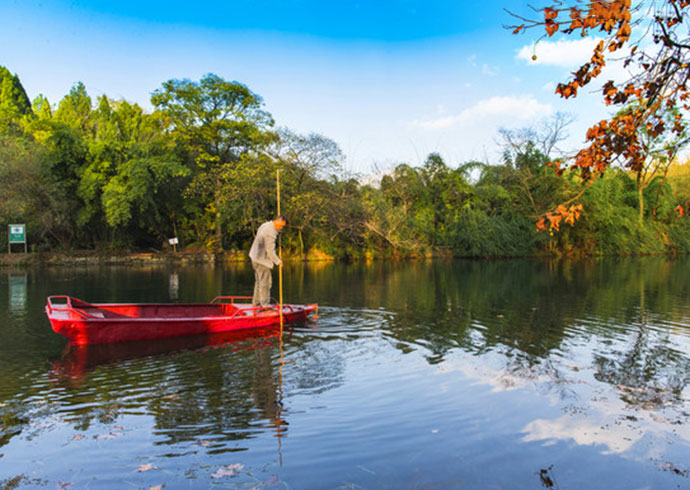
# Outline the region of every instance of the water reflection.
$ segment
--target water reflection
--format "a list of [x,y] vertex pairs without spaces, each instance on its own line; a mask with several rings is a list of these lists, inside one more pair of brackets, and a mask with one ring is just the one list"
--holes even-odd
[[543,441],[548,444],[552,444],[556,441],[571,441],[584,446],[594,446],[604,454],[620,454],[642,461],[652,459],[659,459],[663,457],[669,440],[690,442],[690,414],[677,414],[673,419],[668,419],[654,412],[646,413],[631,412],[619,398],[600,395],[596,397],[584,400],[578,405],[567,407],[565,415],[552,419],[536,419],[525,426],[522,431],[525,435],[523,441]]
[[[199,352],[207,348],[221,348],[235,350],[246,350],[257,349],[274,346],[277,338],[280,334],[279,328],[259,328],[261,329],[242,330],[206,335],[161,338],[154,342],[144,341],[99,344],[89,345],[66,344],[59,360],[53,364],[52,373],[56,378],[79,382],[83,381],[87,374],[99,366],[135,359],[170,354],[179,356],[181,352],[194,351]],[[285,335],[290,335],[288,330]]]
[[[94,302],[207,301],[219,294],[239,294],[252,289],[253,277],[247,267],[156,269],[107,268],[96,271],[42,271],[40,281],[26,280],[24,294],[25,321],[1,311],[0,326],[12,334],[0,349],[0,443],[5,462],[20,473],[31,450],[50,446],[60,433],[68,462],[89,480],[100,476],[80,462],[74,439],[93,451],[113,440],[101,461],[127,461],[129,476],[144,458],[174,475],[169,487],[206,488],[217,483],[257,485],[270,481],[295,488],[392,487],[534,488],[544,483],[543,470],[563,488],[671,488],[685,484],[690,441],[690,259],[651,258],[642,260],[610,259],[584,262],[494,261],[294,265],[285,268],[286,300],[297,303],[317,301],[321,304],[319,323],[285,331],[248,332],[246,337],[191,338],[118,345],[68,347],[50,331],[41,310],[47,294],[70,294]],[[221,465],[241,463],[252,470],[240,478],[219,483],[211,476]],[[54,481],[73,477],[48,463],[42,473]],[[136,480],[133,486],[154,487],[163,481]],[[265,479],[251,480],[262,471],[271,472]],[[119,474],[106,481],[118,488]],[[502,470],[480,473],[480,467]],[[598,470],[588,476],[581,467]]]
[[12,313],[22,313],[26,310],[27,296],[27,273],[8,273],[9,295],[9,308]]
[[[171,339],[153,344],[146,342],[94,346],[70,347],[56,367],[56,371],[61,379],[66,373],[72,382],[76,377],[86,386],[116,385],[121,388],[111,393],[115,401],[120,393],[132,391],[126,403],[116,402],[117,411],[144,412],[156,418],[155,431],[160,443],[175,444],[212,438],[214,442],[207,447],[209,451],[219,452],[236,449],[227,447],[228,442],[252,437],[250,428],[256,424],[280,426],[279,376],[274,362],[280,334],[276,328],[183,339]],[[79,427],[84,428],[98,411],[80,410],[77,418]],[[68,420],[77,415],[67,408]]]
[[179,274],[176,272],[174,272],[169,274],[169,283],[168,287],[169,293],[169,298],[174,301],[179,298]]

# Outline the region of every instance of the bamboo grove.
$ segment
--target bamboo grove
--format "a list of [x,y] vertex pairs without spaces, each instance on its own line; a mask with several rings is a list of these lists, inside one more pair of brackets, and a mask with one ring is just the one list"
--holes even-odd
[[[31,103],[18,76],[0,66],[0,224],[0,242],[6,243],[7,223],[26,223],[33,252],[89,250],[125,251],[164,250],[170,237],[178,237],[182,251],[215,252],[247,249],[258,226],[275,214],[275,169],[281,169],[282,205],[290,221],[282,242],[283,250],[294,257],[310,258],[328,256],[340,259],[423,256],[433,254],[473,257],[690,252],[690,164],[661,156],[642,181],[625,166],[611,167],[582,193],[583,177],[572,172],[559,176],[552,164],[553,152],[567,129],[568,117],[558,113],[532,127],[503,129],[496,137],[503,157],[494,162],[447,162],[433,152],[420,167],[401,163],[375,180],[344,172],[344,156],[335,142],[319,134],[302,135],[277,126],[260,97],[243,84],[209,74],[198,81],[169,79],[151,94],[151,112],[133,103],[102,96],[94,100],[79,82],[55,105],[39,94]],[[539,232],[538,219],[578,194],[577,216]],[[676,114],[671,111],[664,116],[675,122]],[[654,133],[639,136],[654,140]]]

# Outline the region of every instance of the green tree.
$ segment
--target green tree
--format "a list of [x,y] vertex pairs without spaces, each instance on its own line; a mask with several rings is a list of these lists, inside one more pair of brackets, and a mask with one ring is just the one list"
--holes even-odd
[[343,153],[334,141],[318,134],[299,135],[285,128],[278,130],[279,139],[272,147],[271,151],[283,170],[286,194],[288,198],[286,202],[290,218],[290,228],[297,229],[300,254],[305,255],[305,233],[310,233],[315,223],[324,226],[326,222],[326,209],[332,202],[334,198],[332,187],[326,179],[336,177],[342,171]]
[[364,224],[369,231],[383,239],[391,246],[400,252],[411,251],[420,251],[427,246],[432,238],[429,234],[431,217],[425,180],[423,170],[404,164],[399,164],[391,173],[382,177],[378,191],[374,188],[370,187],[365,188],[364,196],[367,207],[367,219]]
[[446,164],[438,153],[431,153],[427,158],[423,167],[422,176],[426,190],[425,195],[427,204],[431,210],[431,230],[428,232],[431,236],[431,245],[435,246],[439,244],[439,240],[441,240],[440,233],[445,231],[445,216],[443,202],[443,197],[448,180],[449,170]]
[[0,65],[0,132],[19,132],[19,125],[22,119],[33,115],[31,104],[23,86],[20,81],[17,75],[12,75],[6,67]]
[[69,246],[69,223],[64,219],[67,215],[66,205],[57,183],[51,173],[45,150],[37,143],[25,138],[0,136],[0,222],[23,222],[27,224],[31,243],[42,245],[56,243],[63,247]]
[[56,121],[82,133],[86,132],[92,109],[92,99],[88,94],[85,86],[82,82],[78,82],[71,89],[69,93],[60,102],[57,110],[55,114]]
[[[635,174],[635,181],[637,186],[638,202],[638,219],[640,224],[644,222],[645,210],[645,191],[657,177],[662,177],[662,183],[658,187],[654,201],[653,211],[656,215],[657,204],[671,164],[678,153],[690,140],[690,135],[687,130],[687,124],[683,119],[682,115],[676,107],[670,107],[662,106],[654,116],[661,127],[678,125],[679,130],[667,132],[650,123],[638,127],[639,136],[638,140],[641,147],[639,152],[643,157]],[[639,103],[635,102],[621,111],[621,118],[627,113],[634,113]]]
[[263,103],[261,97],[252,92],[244,85],[235,81],[229,82],[213,74],[208,74],[198,82],[187,80],[169,80],[152,95],[151,101],[158,111],[165,130],[172,134],[178,145],[178,150],[192,172],[192,179],[185,195],[194,199],[194,206],[187,210],[207,225],[196,231],[197,237],[213,248],[222,248],[223,223],[229,219],[222,208],[223,190],[223,175],[247,153],[259,154],[266,145],[276,138],[270,129],[273,125],[273,120],[269,113],[262,109]]
[[189,172],[172,153],[172,140],[160,131],[159,121],[152,116],[145,114],[139,106],[125,101],[113,101],[102,95],[97,108],[90,116],[88,146],[89,150],[88,163],[84,166],[78,192],[84,201],[84,207],[80,216],[80,224],[98,227],[105,225],[109,234],[116,232],[122,237],[122,231],[133,225],[160,240],[174,234],[174,213],[172,196],[166,190],[181,189],[181,181]]

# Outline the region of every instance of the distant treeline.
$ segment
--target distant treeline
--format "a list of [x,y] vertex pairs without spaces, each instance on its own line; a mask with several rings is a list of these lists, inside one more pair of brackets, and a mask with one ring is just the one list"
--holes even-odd
[[104,250],[161,250],[171,237],[178,237],[181,249],[212,251],[247,249],[258,226],[276,214],[275,175],[280,168],[282,209],[290,221],[282,241],[283,249],[294,255],[322,252],[337,258],[422,255],[439,252],[460,256],[526,256],[538,254],[632,254],[690,250],[690,169],[690,165],[675,165],[643,186],[623,170],[611,169],[579,198],[584,210],[580,219],[553,232],[538,232],[535,224],[541,215],[583,191],[577,176],[557,176],[549,161],[568,124],[568,117],[556,114],[535,128],[500,130],[502,159],[492,163],[469,162],[450,166],[437,154],[430,154],[421,168],[402,163],[373,183],[343,171],[343,154],[335,142],[319,134],[300,135],[286,128],[276,128],[259,95],[242,84],[210,74],[198,81],[169,80],[151,95],[152,114],[135,104],[102,96],[94,101],[80,82],[55,106],[40,94],[31,103],[18,77],[0,66],[0,224],[0,243],[7,243],[7,223],[27,223],[30,248],[35,251]]

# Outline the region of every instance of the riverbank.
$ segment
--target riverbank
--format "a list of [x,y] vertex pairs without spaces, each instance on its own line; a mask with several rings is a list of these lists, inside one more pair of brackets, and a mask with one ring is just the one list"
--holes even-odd
[[[198,251],[188,251],[175,253],[170,251],[152,252],[135,252],[76,251],[64,252],[4,253],[0,254],[0,266],[34,266],[38,265],[61,266],[86,265],[132,265],[155,264],[201,264],[248,263],[249,259],[246,251],[235,250],[213,253]],[[364,252],[357,260],[363,260],[367,261],[380,259],[393,260],[399,260],[443,258],[452,258],[452,252],[445,250],[439,250],[435,252],[376,255],[370,252]],[[333,262],[341,260],[318,249],[311,249],[305,254],[297,254],[283,251],[283,259],[287,262]]]
[[[148,252],[144,253],[89,251],[53,252],[0,254],[0,266],[34,266],[38,265],[61,266],[86,265],[131,265],[154,264],[206,264],[237,263],[250,262],[246,251],[233,250],[216,253],[200,252]],[[284,254],[284,261],[335,261],[334,257],[314,249],[303,256]]]
[[0,266],[33,266],[38,265],[61,266],[88,265],[131,265],[154,264],[213,264],[221,262],[243,262],[248,260],[245,253],[239,252],[226,252],[218,254],[206,253],[183,253],[161,252],[139,253],[111,253],[92,251],[77,251],[73,252],[53,252],[0,254]]
[[[120,252],[86,251],[27,253],[0,253],[0,267],[61,266],[96,265],[178,265],[207,264],[211,265],[228,263],[233,264],[249,263],[247,252],[238,250],[213,253],[197,251],[191,252]],[[375,254],[367,250],[357,257],[337,258],[315,248],[304,254],[283,253],[283,260],[288,263],[303,262],[339,262],[362,261],[367,262],[380,260],[389,261],[397,261],[441,259],[449,260],[454,258],[469,259],[495,259],[528,258],[524,256],[455,256],[451,251],[442,249],[433,251],[405,253],[393,251],[383,254]],[[565,258],[569,259],[602,256],[635,256],[666,255],[673,257],[684,254],[674,250],[664,253],[614,254],[538,254],[529,257],[536,258]]]

